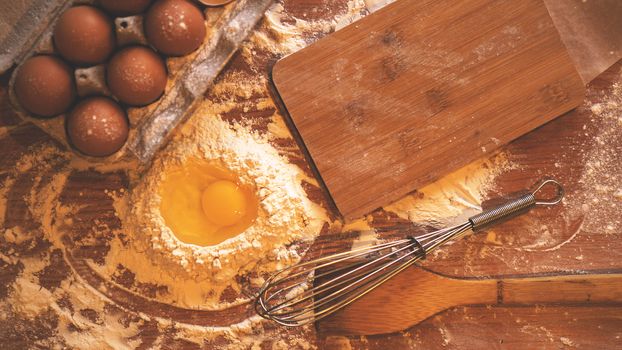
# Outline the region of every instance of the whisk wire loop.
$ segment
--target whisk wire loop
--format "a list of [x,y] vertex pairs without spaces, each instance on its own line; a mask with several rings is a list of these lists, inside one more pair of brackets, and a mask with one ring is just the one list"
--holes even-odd
[[543,189],[548,186],[553,188],[556,192],[555,197],[546,199],[536,199],[535,204],[539,206],[552,206],[557,204],[561,202],[564,196],[564,189],[562,185],[557,181],[553,179],[545,179],[536,185],[536,188],[532,192],[535,198],[538,193]]
[[[318,286],[314,286],[310,293],[305,293],[306,295],[293,301],[286,301],[274,306],[269,310],[273,314],[279,310],[301,304],[301,303],[333,288],[339,287],[346,285],[346,287],[340,289],[336,292],[340,292],[349,288],[346,284],[354,281],[359,277],[356,273],[360,271],[386,257],[380,257],[365,263],[344,273],[329,281],[324,282]],[[315,307],[320,307],[334,294],[331,294],[314,301]],[[318,281],[320,278],[338,271],[338,270],[326,272],[314,277]],[[410,248],[411,247],[407,246],[399,249],[397,252]],[[343,279],[351,275],[352,277],[345,279]],[[392,263],[398,260],[391,260]]]

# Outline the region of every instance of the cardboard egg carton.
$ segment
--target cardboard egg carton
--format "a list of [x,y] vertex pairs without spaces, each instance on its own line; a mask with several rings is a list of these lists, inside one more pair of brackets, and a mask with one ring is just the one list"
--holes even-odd
[[[13,65],[17,65],[9,82],[9,93],[10,99],[20,117],[38,126],[81,157],[93,162],[111,162],[136,158],[143,165],[147,165],[157,151],[167,141],[172,130],[191,115],[196,100],[201,98],[236,50],[262,17],[272,0],[238,0],[221,7],[208,7],[205,11],[207,33],[203,44],[194,52],[182,57],[164,57],[168,74],[168,79],[164,94],[156,101],[144,107],[131,107],[122,105],[127,113],[130,129],[127,142],[118,152],[107,157],[89,157],[75,150],[68,141],[65,130],[65,114],[49,118],[40,118],[32,115],[20,106],[14,91],[15,76],[24,61],[33,56],[43,54],[57,54],[54,47],[52,35],[56,21],[65,10],[73,6],[84,4],[94,5],[94,1],[48,0],[22,0],[13,8],[0,15],[0,19],[6,16],[16,16],[15,11],[21,11],[21,18],[32,18],[21,32],[17,26],[24,21],[4,21],[5,25],[15,29],[11,34],[0,34],[0,72],[6,71]],[[88,67],[73,67],[78,96],[77,101],[86,96],[112,96],[106,84],[106,63]],[[143,15],[114,18],[114,22],[117,44],[115,52],[127,45],[148,45],[143,30]],[[12,33],[22,38],[21,46],[11,37]],[[11,55],[4,55],[4,51],[9,51]]]

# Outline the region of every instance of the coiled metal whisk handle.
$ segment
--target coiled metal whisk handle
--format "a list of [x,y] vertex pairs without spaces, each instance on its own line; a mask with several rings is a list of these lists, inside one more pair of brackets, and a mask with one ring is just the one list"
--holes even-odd
[[[546,179],[535,185],[535,189],[528,193],[508,202],[495,207],[469,218],[473,231],[477,231],[524,213],[537,206],[551,206],[560,203],[564,195],[564,190],[561,184],[555,180],[551,179]],[[551,198],[537,198],[538,193],[548,186],[553,186],[556,194]]]

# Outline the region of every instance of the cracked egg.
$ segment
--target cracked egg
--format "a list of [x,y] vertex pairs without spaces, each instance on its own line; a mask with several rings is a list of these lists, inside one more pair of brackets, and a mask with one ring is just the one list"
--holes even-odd
[[160,199],[160,212],[166,224],[180,241],[189,244],[204,246],[215,245],[241,233],[253,223],[257,217],[258,205],[258,200],[252,187],[241,183],[234,173],[221,166],[197,159],[189,160],[169,170],[159,189]]

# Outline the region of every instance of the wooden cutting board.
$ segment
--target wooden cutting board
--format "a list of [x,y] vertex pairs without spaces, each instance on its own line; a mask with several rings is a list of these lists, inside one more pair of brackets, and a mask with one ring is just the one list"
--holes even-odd
[[584,86],[563,44],[542,0],[507,1],[485,0],[400,0],[277,62],[273,70],[273,80],[302,142],[341,214],[347,219],[357,218],[490,152],[579,105],[583,100]]
[[482,305],[515,306],[540,304],[555,305],[622,304],[622,274],[563,275],[521,278],[478,279],[450,278],[419,268],[409,268],[388,281],[380,288],[374,290],[346,308],[318,322],[318,328],[325,333],[359,335],[391,333],[403,330],[449,308],[462,305]]

